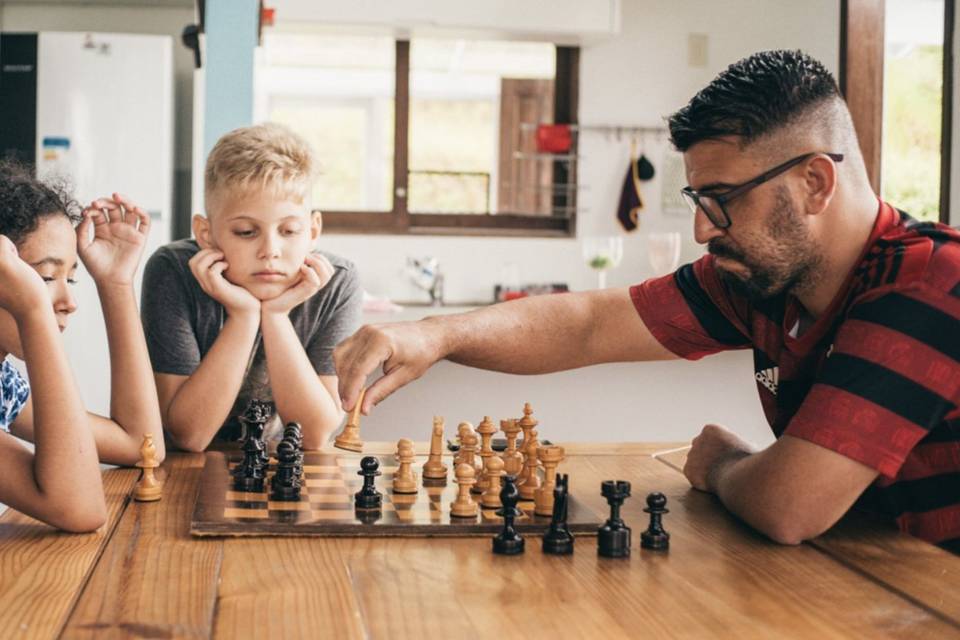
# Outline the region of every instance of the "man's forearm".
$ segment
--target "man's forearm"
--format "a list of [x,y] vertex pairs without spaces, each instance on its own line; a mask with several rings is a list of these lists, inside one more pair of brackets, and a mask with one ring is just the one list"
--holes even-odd
[[298,422],[303,426],[304,448],[315,449],[323,445],[341,421],[342,413],[339,404],[319,379],[289,319],[286,314],[263,313],[261,327],[271,386],[278,413],[285,422]]
[[228,318],[209,352],[205,355],[196,371],[180,387],[172,399],[166,413],[166,427],[179,447],[194,451],[201,451],[207,447],[227,418],[241,388],[249,359],[259,326],[257,315]]
[[793,532],[788,532],[786,527],[791,521],[789,510],[790,497],[777,489],[779,477],[765,459],[764,452],[751,453],[740,451],[733,451],[716,462],[707,476],[710,487],[727,509],[763,534],[781,543],[795,544],[801,542]]
[[[612,314],[617,305],[629,304],[629,298],[620,290],[609,290],[601,292],[570,293],[533,297],[495,305],[465,314],[431,317],[424,321],[440,329],[440,345],[441,357],[463,365],[516,374],[540,374],[581,367],[608,359],[603,348],[594,348],[596,333],[602,331],[603,318],[597,318],[596,309],[605,308]],[[629,349],[626,345],[620,354],[629,355]]]

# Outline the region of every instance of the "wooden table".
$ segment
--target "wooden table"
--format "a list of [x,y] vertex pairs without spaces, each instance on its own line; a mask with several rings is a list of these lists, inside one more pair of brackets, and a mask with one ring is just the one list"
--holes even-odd
[[[488,539],[407,539],[283,538],[195,539],[187,533],[204,454],[173,454],[167,459],[164,498],[158,503],[138,503],[128,500],[138,472],[124,468],[105,472],[110,520],[97,534],[65,535],[10,510],[0,518],[0,637],[287,638],[633,637],[802,637],[937,638],[960,637],[960,558],[881,525],[850,517],[821,538],[793,548],[774,545],[730,516],[714,497],[690,489],[680,471],[685,451],[653,455],[672,444],[568,445],[569,459],[560,469],[570,474],[571,490],[601,515],[608,512],[598,487],[603,479],[631,480],[634,494],[622,512],[633,529],[633,556],[625,561],[597,557],[595,537],[579,538],[574,556],[543,556],[537,538],[528,538],[526,554],[514,557],[493,556]],[[672,537],[669,553],[639,549],[640,532],[645,528],[644,497],[653,490],[667,494],[670,512],[663,520]],[[367,445],[374,452],[387,452],[382,446]]]

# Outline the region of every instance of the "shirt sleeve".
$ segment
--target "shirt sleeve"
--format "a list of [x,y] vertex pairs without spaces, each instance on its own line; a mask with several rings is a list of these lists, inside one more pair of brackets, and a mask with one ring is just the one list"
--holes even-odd
[[804,439],[839,453],[874,469],[887,478],[895,477],[914,446],[950,412],[956,410],[960,388],[960,348],[960,299],[922,284],[915,284],[905,288],[871,292],[869,299],[855,303],[838,330],[834,343],[807,397],[785,430],[785,434]]
[[630,288],[630,292],[635,308],[649,330],[663,346],[678,356],[692,360],[725,350],[745,348],[751,344],[747,327],[735,310],[734,303],[720,281],[710,256],[705,256],[696,262],[682,266],[673,274],[651,279]]
[[30,393],[30,388],[28,383],[8,361],[4,360],[0,364],[0,429],[9,432],[12,424],[16,419],[25,405]]
[[332,280],[327,286],[334,287],[333,303],[327,313],[321,319],[321,325],[311,338],[305,350],[318,375],[336,375],[332,352],[339,343],[356,332],[360,325],[362,310],[362,290],[356,268],[350,263],[337,268]]
[[186,278],[193,278],[192,273],[187,270],[172,256],[160,249],[147,262],[144,273],[141,303],[141,315],[149,354],[154,372],[179,375],[191,375],[200,364],[200,349],[191,317],[195,303],[188,289]]

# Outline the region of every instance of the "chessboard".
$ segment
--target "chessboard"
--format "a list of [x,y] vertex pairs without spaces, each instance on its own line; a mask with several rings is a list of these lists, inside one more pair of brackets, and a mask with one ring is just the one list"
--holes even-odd
[[[419,468],[425,458],[421,457],[416,465],[418,486],[417,494],[394,494],[391,487],[397,467],[391,456],[382,456],[377,488],[383,495],[382,507],[378,509],[357,509],[354,505],[354,495],[364,483],[359,473],[361,456],[307,451],[303,463],[303,489],[299,500],[287,502],[270,500],[269,487],[261,493],[234,491],[231,470],[244,456],[235,452],[208,452],[200,483],[200,488],[191,523],[191,533],[196,536],[338,536],[369,537],[494,536],[502,527],[502,520],[493,510],[480,509],[477,516],[470,518],[451,516],[450,505],[457,497],[457,485],[451,476],[448,480],[425,480],[420,477]],[[577,500],[572,486],[568,507],[568,529],[574,533],[596,535],[602,521],[588,508]],[[523,512],[514,523],[520,533],[541,534],[549,527],[551,517],[534,515],[534,502],[521,500],[517,507]],[[271,459],[270,469],[276,461]]]

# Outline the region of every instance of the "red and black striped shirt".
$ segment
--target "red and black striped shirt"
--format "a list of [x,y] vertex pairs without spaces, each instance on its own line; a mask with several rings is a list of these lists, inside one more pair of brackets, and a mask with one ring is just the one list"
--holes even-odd
[[753,303],[725,288],[709,255],[666,276],[631,287],[632,302],[650,331],[670,351],[690,360],[728,349],[753,348],[755,375],[765,415],[776,436],[787,434],[813,442],[876,469],[880,475],[857,503],[894,519],[902,530],[960,553],[960,271],[960,232],[942,224],[920,223],[883,202],[864,253],[824,315],[798,336],[796,330],[802,308],[794,297],[785,295]]

